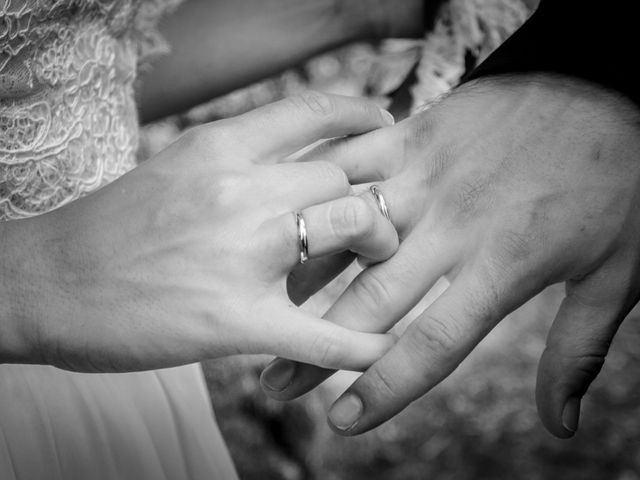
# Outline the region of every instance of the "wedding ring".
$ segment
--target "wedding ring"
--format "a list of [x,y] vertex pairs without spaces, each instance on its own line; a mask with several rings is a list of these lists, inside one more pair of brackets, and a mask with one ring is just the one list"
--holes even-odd
[[299,257],[299,263],[304,264],[308,259],[308,243],[307,232],[305,222],[303,217],[300,212],[294,212],[296,222],[298,237],[299,248],[300,252]]
[[377,185],[373,185],[369,187],[371,192],[372,193],[380,211],[387,220],[391,221],[388,209],[384,198]]

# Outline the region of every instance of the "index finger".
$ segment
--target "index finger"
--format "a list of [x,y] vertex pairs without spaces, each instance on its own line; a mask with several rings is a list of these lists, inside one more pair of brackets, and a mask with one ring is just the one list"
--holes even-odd
[[236,122],[241,126],[242,142],[261,156],[255,160],[264,163],[275,162],[319,140],[363,133],[393,124],[394,120],[392,115],[379,107],[373,102],[364,98],[335,95],[312,91],[308,91],[256,109],[230,120],[232,124]]
[[453,371],[487,333],[507,314],[529,298],[529,292],[524,285],[508,286],[508,291],[499,291],[496,285],[487,286],[486,279],[475,273],[463,274],[428,308],[411,324],[395,346],[359,378],[334,404],[329,413],[330,424],[337,431],[345,435],[355,435],[370,430],[398,413],[414,400],[425,394]]
[[[340,167],[346,174],[352,184],[374,182],[390,179],[403,170],[406,162],[416,154],[425,155],[425,145],[429,146],[429,141],[435,134],[437,123],[432,117],[425,114],[420,114],[408,118],[389,128],[381,129],[359,136],[343,138],[336,138],[323,143],[303,155],[298,161],[328,161]],[[437,165],[442,163],[446,152],[433,151],[431,162]],[[415,152],[418,145],[420,150]]]

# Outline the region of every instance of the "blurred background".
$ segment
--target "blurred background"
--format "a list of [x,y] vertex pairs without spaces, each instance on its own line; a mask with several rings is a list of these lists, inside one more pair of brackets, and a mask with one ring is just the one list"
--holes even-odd
[[[233,357],[203,364],[216,416],[242,480],[296,480],[529,479],[640,480],[640,329],[637,312],[633,312],[616,338],[603,371],[583,401],[580,430],[573,440],[558,440],[547,434],[536,415],[534,396],[537,362],[544,347],[546,333],[564,293],[561,287],[550,288],[502,322],[451,377],[391,421],[358,438],[342,438],[332,433],[326,423],[326,411],[331,403],[358,375],[342,371],[306,397],[285,404],[268,399],[261,391],[258,378],[269,357]],[[139,159],[148,158],[190,126],[231,116],[308,88],[348,95],[364,95],[375,99],[401,119],[456,84],[461,76],[479,62],[524,21],[537,2],[533,0],[454,0],[442,12],[433,30],[422,42],[391,41],[375,44],[358,44],[314,59],[299,68],[198,107],[189,112],[145,127]],[[358,271],[355,265],[304,306],[320,315]],[[447,286],[442,281],[404,321],[405,325]]]

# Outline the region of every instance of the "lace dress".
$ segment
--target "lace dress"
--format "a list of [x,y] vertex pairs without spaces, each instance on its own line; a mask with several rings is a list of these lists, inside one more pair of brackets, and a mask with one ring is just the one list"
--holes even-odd
[[[146,0],[0,0],[0,220],[12,220],[40,214],[76,199],[104,185],[134,167],[138,128],[133,85],[141,62],[164,47],[154,27],[159,16],[178,1]],[[43,366],[0,365],[0,478],[4,480],[21,479],[234,479],[235,473],[213,417],[207,391],[198,365],[145,373],[92,375],[71,373]]]

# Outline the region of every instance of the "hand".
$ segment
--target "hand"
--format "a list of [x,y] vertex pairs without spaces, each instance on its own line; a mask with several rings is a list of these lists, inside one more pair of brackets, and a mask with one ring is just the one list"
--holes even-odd
[[122,371],[166,367],[234,353],[270,353],[330,367],[363,368],[381,355],[393,343],[388,336],[354,332],[316,318],[294,307],[287,297],[285,283],[289,271],[299,263],[299,248],[294,211],[302,211],[309,235],[309,254],[313,258],[348,250],[381,261],[393,254],[398,244],[396,231],[368,199],[350,195],[350,186],[344,172],[327,162],[276,164],[283,157],[319,139],[360,133],[389,124],[393,118],[366,100],[309,93],[261,108],[242,116],[192,129],[162,153],[98,192],[44,216],[3,225],[7,245],[29,245],[11,270],[19,274],[12,287],[20,291],[9,298],[27,306],[12,318],[20,320],[13,331],[2,330],[4,361],[44,363],[79,371]]
[[[447,290],[409,326],[395,346],[366,372],[334,405],[328,417],[335,428],[347,436],[362,433],[386,420],[444,379],[501,319],[550,284],[566,281],[566,296],[554,322],[538,369],[537,400],[540,416],[550,432],[559,437],[570,437],[577,429],[580,400],[599,371],[617,327],[638,300],[640,256],[640,132],[637,108],[630,102],[603,89],[568,78],[532,75],[509,78],[496,77],[465,85],[424,112],[393,127],[356,138],[331,142],[313,155],[315,160],[330,160],[344,168],[352,182],[378,182],[403,243],[392,259],[367,269],[345,291],[325,317],[347,327],[369,332],[386,331],[417,303],[441,276],[446,275],[451,283]],[[270,395],[281,400],[295,397],[314,387],[333,372],[278,359],[263,374],[263,384]]]

